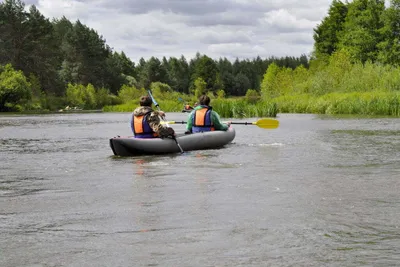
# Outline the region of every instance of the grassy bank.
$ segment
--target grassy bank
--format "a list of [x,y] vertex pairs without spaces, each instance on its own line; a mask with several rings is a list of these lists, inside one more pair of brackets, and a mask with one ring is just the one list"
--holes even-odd
[[[233,98],[213,99],[211,102],[213,109],[219,113],[222,117],[227,118],[262,117],[275,117],[279,113],[297,113],[330,114],[377,115],[400,117],[400,92],[353,92],[351,93],[331,93],[319,96],[309,94],[287,95],[277,97],[272,99],[268,102],[261,100],[255,103],[250,103],[244,98]],[[131,101],[124,104],[104,107],[103,112],[131,112],[139,105],[139,101]],[[164,100],[160,99],[158,102],[162,110],[166,112],[180,112],[183,108],[182,102],[175,100]]]
[[307,94],[284,96],[279,97],[273,100],[278,106],[279,113],[303,113],[326,114],[348,114],[371,115],[379,115],[400,117],[400,92],[354,92],[352,93],[332,93],[321,96],[314,96]]

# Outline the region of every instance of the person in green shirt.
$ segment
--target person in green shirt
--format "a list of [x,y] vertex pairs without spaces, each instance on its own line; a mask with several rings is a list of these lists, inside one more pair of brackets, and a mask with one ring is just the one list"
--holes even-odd
[[230,126],[230,122],[225,123],[221,122],[219,114],[217,112],[213,111],[210,105],[210,99],[207,95],[203,95],[199,97],[199,105],[195,107],[193,111],[189,115],[186,127],[186,134],[191,133],[195,133],[211,131],[217,130],[226,131]]

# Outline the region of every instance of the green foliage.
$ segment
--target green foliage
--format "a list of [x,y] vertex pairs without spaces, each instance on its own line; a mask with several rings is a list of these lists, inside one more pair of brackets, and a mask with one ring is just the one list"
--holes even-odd
[[128,102],[133,100],[138,101],[141,96],[146,95],[147,95],[147,91],[144,88],[138,89],[136,87],[132,86],[123,85],[119,91],[118,92],[118,97],[121,99],[122,103],[128,103]]
[[26,101],[30,100],[32,96],[31,89],[31,85],[27,79],[21,71],[17,71],[8,63],[5,67],[0,66],[0,111],[19,111],[23,110],[21,104],[26,103]]
[[292,79],[293,93],[296,94],[300,94],[309,92],[310,84],[310,79],[311,73],[302,65],[300,65],[293,71],[292,76],[293,74]]
[[200,77],[199,77],[195,80],[194,85],[194,94],[196,99],[197,99],[202,95],[206,93],[206,87],[207,85],[205,81]]
[[[196,62],[193,67],[194,71],[192,75],[192,80],[193,80],[195,84],[196,82],[200,77],[205,83],[205,89],[204,93],[205,93],[209,90],[213,90],[215,83],[217,79],[217,73],[218,71],[217,66],[214,60],[205,55],[202,56],[198,55]],[[196,85],[195,86],[197,89]]]
[[107,91],[103,91],[106,89],[99,89],[100,93],[96,91],[96,90],[92,84],[88,84],[86,87],[80,84],[79,85],[75,84],[68,84],[66,94],[66,98],[68,106],[76,107],[84,109],[92,109],[96,108],[101,107],[100,102],[104,103],[108,103],[112,100],[108,97],[104,97]]
[[162,95],[168,93],[172,93],[172,88],[167,84],[159,82],[153,82],[152,84],[151,82],[150,88],[152,91],[153,92],[156,94]]
[[272,63],[268,68],[264,75],[261,85],[261,90],[262,98],[265,100],[275,97],[278,95],[278,87],[276,83],[277,79],[277,75],[279,71],[279,67],[274,63]]
[[[180,112],[182,109],[182,105],[181,103],[177,101],[177,98],[173,99],[169,99],[159,98],[153,93],[153,96],[156,100],[162,110],[166,112]],[[139,106],[139,98],[136,100],[132,100],[128,102],[122,104],[114,105],[108,105],[103,108],[103,111],[110,112],[131,112],[136,108]]]
[[221,117],[228,118],[233,118],[256,117],[276,117],[278,111],[276,103],[272,102],[265,102],[261,101],[256,104],[249,104],[245,98],[231,99],[216,99],[212,100],[211,104],[214,110],[218,112]]
[[168,75],[167,70],[165,65],[161,63],[159,59],[154,57],[151,57],[148,61],[144,63],[144,66],[142,66],[139,75],[140,85],[145,88],[149,88],[151,83],[153,82],[157,82],[166,83],[168,78]]
[[344,25],[343,30],[340,34],[338,46],[340,48],[344,48],[348,50],[352,59],[356,61],[366,62],[368,60],[375,61],[377,57],[377,51],[376,47],[379,42],[381,37],[378,30],[381,29],[383,25],[381,18],[385,7],[385,0],[355,0],[348,4],[348,11]]
[[138,82],[137,81],[134,77],[128,75],[122,74],[122,76],[126,81],[126,85],[131,86],[138,88],[139,86]]
[[224,90],[222,89],[221,89],[216,92],[217,98],[221,99],[224,98],[225,98],[226,94]]
[[232,93],[233,95],[240,96],[245,95],[245,93],[250,87],[250,81],[248,77],[244,74],[241,72],[235,76],[234,81]]
[[110,94],[109,90],[108,90],[105,88],[99,88],[95,94],[95,98],[96,108],[104,107],[106,105],[111,105],[113,102],[113,100]]
[[247,102],[253,104],[257,103],[260,99],[260,93],[253,89],[248,89],[246,93],[245,98]]
[[338,42],[339,41],[338,36],[343,30],[345,20],[347,15],[348,7],[343,3],[341,1],[333,0],[328,11],[328,16],[324,18],[320,24],[314,29],[314,37],[313,35],[315,41],[314,46],[316,56],[320,57],[324,55],[330,55],[337,50]]
[[72,106],[77,107],[83,108],[84,104],[84,100],[86,88],[82,85],[68,84],[66,92],[66,95],[67,103]]
[[378,31],[382,36],[381,42],[376,45],[379,51],[378,55],[378,59],[380,62],[400,66],[400,24],[398,23],[400,20],[400,0],[390,0],[390,7],[383,12],[382,18],[384,26]]
[[213,91],[217,92],[218,91],[224,90],[224,85],[220,72],[217,72],[216,77],[216,79],[213,87]]

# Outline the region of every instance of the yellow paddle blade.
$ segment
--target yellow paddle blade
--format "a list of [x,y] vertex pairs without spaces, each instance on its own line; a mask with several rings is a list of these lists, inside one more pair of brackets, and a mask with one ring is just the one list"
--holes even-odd
[[271,119],[265,118],[252,123],[252,124],[256,125],[261,128],[268,129],[274,129],[278,128],[279,124],[279,121],[275,119]]
[[279,125],[279,121],[275,119],[265,118],[261,119],[260,119],[255,122],[231,122],[231,124],[248,125],[255,125],[261,128],[268,129],[274,129],[278,127]]

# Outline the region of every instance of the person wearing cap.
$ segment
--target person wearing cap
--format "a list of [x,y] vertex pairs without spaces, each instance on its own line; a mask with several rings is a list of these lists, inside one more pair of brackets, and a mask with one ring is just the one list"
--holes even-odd
[[175,137],[174,129],[165,125],[161,124],[161,118],[165,118],[165,113],[162,111],[152,110],[152,100],[150,96],[142,96],[140,99],[140,106],[135,109],[132,114],[130,123],[131,127],[133,133],[135,138],[158,138]]

